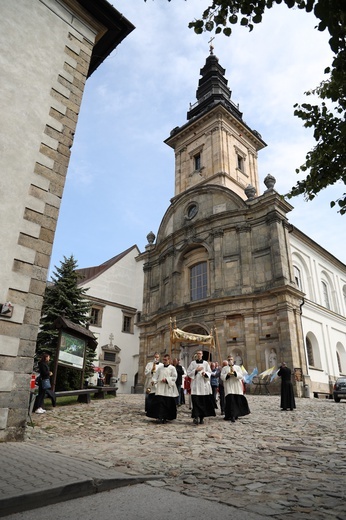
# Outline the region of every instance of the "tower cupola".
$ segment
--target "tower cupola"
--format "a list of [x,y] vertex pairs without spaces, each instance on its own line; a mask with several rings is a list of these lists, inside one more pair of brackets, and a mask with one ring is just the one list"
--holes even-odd
[[208,110],[217,104],[221,103],[231,111],[233,115],[241,120],[242,114],[239,109],[231,100],[231,92],[228,86],[228,81],[225,77],[225,69],[219,64],[219,60],[213,53],[212,47],[211,46],[210,54],[206,60],[204,67],[200,70],[201,78],[199,81],[198,88],[196,92],[197,103],[190,107],[190,109],[187,114],[187,119],[190,120]]
[[165,142],[175,150],[175,195],[179,195],[192,188],[206,184],[223,186],[233,191],[246,200],[244,189],[249,185],[253,186],[257,194],[260,193],[257,166],[257,152],[266,146],[259,133],[249,128],[242,118],[242,113],[239,108],[231,99],[231,93],[225,74],[225,70],[220,64],[211,47],[204,66],[200,71],[201,76],[196,93],[197,102],[191,106],[187,114],[187,121],[183,126],[174,128],[171,132],[170,136]]

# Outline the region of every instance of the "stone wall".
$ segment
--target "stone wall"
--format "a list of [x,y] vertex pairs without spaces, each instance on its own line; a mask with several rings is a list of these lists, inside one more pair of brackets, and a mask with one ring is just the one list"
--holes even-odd
[[90,60],[97,31],[61,3],[54,0],[44,2],[8,1],[2,2],[0,28],[0,37],[4,69],[1,73],[3,88],[1,107],[4,142],[3,167],[0,188],[0,198],[1,246],[4,252],[0,274],[0,303],[10,301],[14,307],[12,317],[0,317],[0,440],[19,440],[23,438],[28,409],[29,385],[42,302],[45,288],[53,242],[70,156],[70,150],[72,145]]

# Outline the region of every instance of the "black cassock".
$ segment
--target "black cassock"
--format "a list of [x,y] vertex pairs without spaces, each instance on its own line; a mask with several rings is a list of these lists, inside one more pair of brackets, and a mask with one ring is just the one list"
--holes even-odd
[[288,409],[292,410],[296,408],[292,382],[291,381],[291,370],[287,367],[281,367],[278,372],[278,376],[281,377],[281,398],[280,407],[284,410]]
[[154,394],[149,394],[148,398],[149,397],[147,405],[146,415],[151,418],[170,420],[175,420],[177,415],[176,408],[176,402],[174,397],[158,395]]

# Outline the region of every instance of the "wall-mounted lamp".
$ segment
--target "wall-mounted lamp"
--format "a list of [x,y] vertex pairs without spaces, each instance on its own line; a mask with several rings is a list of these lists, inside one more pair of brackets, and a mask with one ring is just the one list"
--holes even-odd
[[127,374],[121,374],[120,378],[120,382],[122,383],[126,383],[127,381]]
[[10,303],[12,302],[7,302],[3,304],[0,304],[0,316],[3,317],[10,318],[12,317],[13,309],[13,305]]

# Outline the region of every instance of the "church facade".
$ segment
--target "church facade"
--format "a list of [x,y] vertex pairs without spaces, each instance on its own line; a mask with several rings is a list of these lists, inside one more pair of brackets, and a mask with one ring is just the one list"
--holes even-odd
[[[211,50],[201,74],[197,92],[197,103],[190,108],[185,125],[173,129],[166,142],[175,152],[175,194],[162,220],[156,237],[150,232],[145,252],[140,257],[144,262],[144,293],[141,320],[139,375],[143,374],[144,367],[155,351],[168,352],[172,350],[170,339],[170,320],[175,319],[178,328],[191,333],[208,335],[213,331],[217,348],[205,355],[220,362],[231,352],[249,371],[256,367],[261,372],[284,361],[294,370],[296,395],[300,396],[316,390],[328,389],[339,373],[346,372],[345,355],[346,340],[345,297],[342,302],[342,292],[346,286],[346,267],[292,226],[287,216],[293,207],[275,191],[275,178],[269,175],[265,178],[264,192],[260,194],[257,162],[258,152],[266,146],[260,134],[245,123],[238,106],[233,103],[224,70]],[[311,332],[311,313],[322,312],[323,302],[319,301],[320,292],[310,286],[318,284],[317,271],[308,271],[312,264],[324,262],[330,290],[338,301],[338,317],[329,309],[324,309],[325,315],[321,320],[324,324],[327,317],[338,322],[338,353],[332,349],[327,356],[316,326]],[[180,357],[185,367],[192,359],[197,346],[182,342],[173,346],[174,355]],[[311,365],[313,349],[325,352],[318,358],[318,366]],[[339,271],[332,290],[330,269]],[[328,356],[328,375],[324,374],[324,365]],[[314,257],[310,264],[306,259]]]

